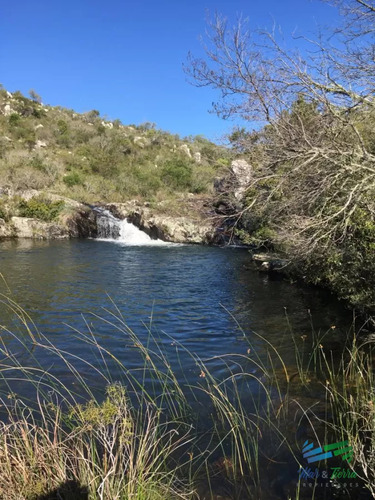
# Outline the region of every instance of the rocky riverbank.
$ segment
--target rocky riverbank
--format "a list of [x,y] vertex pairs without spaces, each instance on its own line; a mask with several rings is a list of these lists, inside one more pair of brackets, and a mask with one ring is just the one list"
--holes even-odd
[[[97,237],[97,213],[94,209],[98,207],[108,210],[120,220],[126,219],[153,238],[169,242],[211,245],[209,244],[221,245],[229,243],[240,243],[232,228],[232,219],[241,206],[241,202],[251,175],[251,166],[243,160],[234,160],[223,178],[215,179],[215,194],[203,197],[189,193],[183,195],[179,198],[152,203],[146,201],[132,200],[120,203],[99,203],[92,205],[81,203],[72,199],[48,192],[31,189],[24,191],[18,191],[2,189],[0,193],[0,239],[20,238],[39,239],[60,239]],[[58,204],[60,209],[52,214],[51,206]]]
[[190,217],[186,215],[180,216],[169,216],[167,211],[163,210],[163,203],[156,210],[150,207],[148,203],[141,204],[134,201],[125,203],[112,203],[103,206],[115,216],[121,219],[126,219],[145,232],[153,239],[159,239],[169,242],[199,244],[212,244],[216,242],[216,227],[209,218],[205,218],[203,214],[196,210]]
[[[154,239],[159,239],[170,242],[198,244],[214,244],[216,240],[216,226],[208,216],[201,211],[201,207],[197,203],[194,210],[190,211],[191,215],[169,215],[167,209],[162,203],[155,208],[150,207],[149,203],[134,202],[102,204],[92,206],[53,194],[42,194],[34,189],[12,196],[3,196],[3,203],[8,210],[0,219],[0,239],[28,238],[33,239],[60,239],[97,237],[97,215],[95,208],[99,206],[108,210],[116,217],[121,220],[126,219]],[[44,216],[45,206],[60,203],[60,211],[53,220],[41,220],[40,211]],[[34,203],[32,207],[37,216],[21,216],[19,208],[23,204]],[[194,200],[190,200],[190,205],[194,205]],[[39,208],[42,204],[44,212]],[[34,215],[30,208],[30,213]]]

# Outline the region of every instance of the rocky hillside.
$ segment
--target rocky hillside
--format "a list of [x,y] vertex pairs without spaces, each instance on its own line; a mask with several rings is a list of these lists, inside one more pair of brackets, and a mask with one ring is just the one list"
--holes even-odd
[[111,121],[104,119],[96,109],[82,114],[67,109],[42,104],[40,97],[31,90],[29,99],[17,91],[12,93],[1,88],[0,93],[0,187],[2,191],[14,194],[31,189],[45,191],[87,203],[104,202],[123,202],[134,199],[156,202],[167,199],[176,199],[188,193],[201,196],[212,192],[213,181],[219,170],[229,164],[229,151],[199,136],[182,139],[178,136],[158,129],[154,124],[124,125],[118,120]]
[[22,237],[35,238],[64,238],[95,235],[95,214],[91,214],[91,205],[108,206],[121,217],[126,217],[150,234],[171,241],[199,243],[211,243],[218,221],[214,219],[215,180],[223,175],[231,164],[231,153],[229,149],[212,143],[201,136],[184,138],[157,129],[154,124],[124,125],[118,120],[111,121],[103,118],[96,109],[83,114],[66,109],[43,104],[40,97],[31,90],[29,99],[17,91],[12,93],[0,87],[0,238]]

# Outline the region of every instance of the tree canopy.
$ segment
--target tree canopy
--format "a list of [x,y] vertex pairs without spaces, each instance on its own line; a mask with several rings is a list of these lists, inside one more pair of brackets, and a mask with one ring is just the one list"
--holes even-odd
[[[247,21],[241,18],[233,28],[222,16],[216,16],[210,24],[205,57],[198,59],[190,55],[187,71],[196,86],[209,86],[219,91],[220,97],[213,107],[221,117],[238,116],[249,122],[249,131],[238,129],[232,136],[232,142],[242,154],[247,154],[253,165],[253,178],[249,185],[242,213],[251,229],[268,227],[273,233],[273,243],[291,254],[311,271],[317,263],[322,271],[315,280],[328,281],[354,303],[364,302],[375,305],[375,295],[362,284],[373,276],[372,288],[375,282],[375,271],[372,260],[375,243],[375,102],[374,98],[375,86],[375,1],[340,0],[333,2],[340,11],[342,23],[338,27],[320,32],[313,38],[300,37],[293,40],[294,49],[288,49],[275,31],[251,30]],[[260,124],[254,131],[254,120]]]

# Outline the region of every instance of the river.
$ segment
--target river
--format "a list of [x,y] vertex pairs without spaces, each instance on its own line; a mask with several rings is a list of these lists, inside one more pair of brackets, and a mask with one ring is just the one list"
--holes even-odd
[[[267,363],[270,343],[276,347],[287,367],[296,367],[296,348],[308,350],[316,336],[328,333],[325,348],[337,351],[350,326],[351,314],[330,294],[322,289],[289,282],[282,277],[253,270],[247,249],[166,244],[149,240],[142,235],[142,242],[133,234],[107,231],[99,240],[41,241],[24,240],[1,242],[0,249],[1,288],[4,296],[0,306],[3,345],[17,354],[19,364],[39,363],[67,386],[74,380],[65,362],[46,349],[36,349],[32,354],[21,344],[28,337],[25,327],[9,308],[9,297],[26,311],[35,324],[31,331],[38,330],[56,347],[74,357],[75,368],[89,383],[94,393],[102,389],[104,382],[99,370],[106,370],[112,382],[122,378],[119,363],[141,380],[146,386],[155,387],[155,381],[143,369],[138,342],[159,349],[168,361],[179,384],[193,387],[201,382],[203,365],[218,381],[237,371],[248,370],[257,377],[257,368],[246,361],[255,351],[258,361]],[[89,340],[93,338],[118,361],[104,361]],[[13,390],[19,394],[26,390],[21,381],[14,380]],[[245,391],[259,391],[259,383],[249,381]],[[192,400],[192,405],[204,414],[209,409]]]

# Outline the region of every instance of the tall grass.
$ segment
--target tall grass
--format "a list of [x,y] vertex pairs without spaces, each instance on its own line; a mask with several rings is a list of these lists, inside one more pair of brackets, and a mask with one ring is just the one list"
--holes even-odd
[[[62,491],[66,483],[79,485],[76,493],[69,490],[67,498],[74,493],[79,498],[122,499],[145,499],[190,498],[192,494],[186,481],[178,479],[178,471],[184,465],[178,464],[172,458],[179,448],[189,444],[191,427],[179,418],[185,410],[181,394],[169,367],[165,370],[156,367],[156,363],[167,365],[161,352],[152,352],[137,341],[137,347],[147,360],[147,368],[153,375],[161,390],[162,398],[157,398],[116,358],[98,343],[92,332],[77,334],[83,348],[89,344],[97,349],[98,360],[102,360],[101,369],[91,363],[89,368],[102,382],[106,394],[94,395],[89,381],[84,378],[77,367],[86,364],[84,357],[59,349],[38,330],[27,313],[10,299],[3,298],[24,329],[24,336],[15,336],[3,326],[3,333],[11,337],[18,345],[17,352],[28,353],[29,365],[21,364],[17,355],[10,351],[4,343],[1,349],[0,375],[2,392],[1,405],[3,412],[0,433],[0,499],[40,498],[53,489]],[[70,384],[64,383],[53,374],[53,369],[44,369],[39,360],[43,351],[55,360],[63,363],[72,377]],[[109,370],[109,360],[122,367],[123,379],[119,382],[113,381]],[[166,388],[171,382],[177,388],[172,399]],[[15,385],[22,390],[22,396],[17,395],[12,389]],[[125,329],[126,334],[133,335],[129,329]],[[162,413],[164,406],[169,412]]]
[[345,349],[338,369],[334,371],[330,362],[323,353],[327,376],[326,387],[327,404],[331,410],[332,420],[326,423],[337,436],[339,440],[348,440],[353,449],[354,455],[349,465],[370,492],[375,498],[375,390],[374,367],[375,341],[374,334],[365,337],[353,338],[353,342]]
[[[324,439],[349,440],[354,450],[354,459],[350,464],[368,489],[374,495],[375,450],[374,446],[375,402],[370,338],[360,344],[353,335],[338,361],[323,346],[329,332],[319,335],[312,332],[312,342],[292,332],[290,346],[295,349],[296,364],[289,366],[276,346],[254,332],[252,336],[267,346],[267,354],[261,357],[249,340],[246,354],[229,354],[220,358],[227,375],[219,379],[210,368],[214,359],[200,359],[173,339],[180,353],[176,362],[183,368],[183,356],[191,356],[199,374],[194,385],[185,377],[177,378],[163,343],[148,324],[146,340],[142,341],[127,325],[118,308],[113,304],[104,317],[95,316],[132,345],[140,361],[138,370],[129,370],[122,360],[100,343],[88,321],[84,332],[71,330],[82,350],[72,352],[57,346],[37,328],[28,314],[8,296],[2,296],[2,304],[8,307],[18,324],[17,334],[2,326],[0,354],[0,498],[12,500],[54,498],[120,500],[213,498],[220,493],[239,499],[271,498],[279,486],[269,478],[281,474],[291,475],[282,488],[282,495],[297,499],[301,490],[297,472],[302,465],[299,434],[301,428],[318,443]],[[204,419],[194,413],[192,402],[202,402],[207,410]],[[324,409],[323,417],[315,402],[317,386]],[[56,375],[55,366],[64,367],[66,383]],[[89,362],[84,355],[88,351],[96,353],[96,362]],[[49,368],[43,365],[48,358]]]

